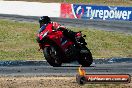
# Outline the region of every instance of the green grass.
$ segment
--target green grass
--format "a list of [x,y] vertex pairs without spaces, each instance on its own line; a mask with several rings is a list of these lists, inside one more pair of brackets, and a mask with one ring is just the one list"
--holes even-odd
[[[83,4],[96,4],[96,5],[111,5],[111,6],[132,6],[132,0],[23,0],[23,1],[29,1],[29,2],[33,2],[34,1],[34,2],[44,2],[45,3],[45,2],[52,3],[52,2],[59,2],[59,3],[65,2],[65,3],[79,3],[79,4],[82,4],[83,3]],[[14,0],[10,0],[10,1],[14,1]],[[17,0],[17,1],[21,1],[21,0]],[[8,0],[9,1],[9,0]]]
[[[35,34],[37,33],[39,26],[38,24],[32,23],[27,23],[17,22],[5,20],[0,20],[0,60],[40,60],[44,59],[43,56],[42,52],[38,51],[39,47],[35,39]],[[86,40],[86,41],[88,44],[88,46],[92,53],[94,58],[101,58],[120,57],[132,57],[132,35],[125,34],[116,32],[110,32],[101,30],[97,30],[84,28],[80,29],[81,28],[68,28],[75,31],[77,31],[81,30],[82,32],[83,33],[87,35]]]
[[38,26],[37,24],[27,23],[22,23],[10,21],[5,21],[1,20],[0,23],[0,48],[1,46],[0,51],[0,60],[37,60],[42,59],[42,54],[36,50],[38,50],[38,47],[39,49],[37,42],[36,44],[35,35],[36,31],[37,33]]

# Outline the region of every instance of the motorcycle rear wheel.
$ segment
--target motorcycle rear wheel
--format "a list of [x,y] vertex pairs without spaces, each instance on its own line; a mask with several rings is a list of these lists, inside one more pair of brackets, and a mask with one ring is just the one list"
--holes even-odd
[[47,61],[51,66],[56,67],[60,67],[62,63],[60,60],[60,58],[59,51],[53,46],[47,46],[49,47],[45,47],[43,51],[44,56]]
[[89,49],[85,46],[82,48],[85,50],[87,50],[87,53],[80,53],[78,60],[77,60],[79,64],[80,64],[84,67],[88,67],[92,64],[93,60],[92,54]]

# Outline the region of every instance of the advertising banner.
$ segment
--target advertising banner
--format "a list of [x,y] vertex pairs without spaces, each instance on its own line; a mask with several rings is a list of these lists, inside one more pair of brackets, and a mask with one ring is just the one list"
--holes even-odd
[[[65,5],[64,3],[62,6],[61,4],[61,17],[65,18],[69,18],[67,17],[71,18],[86,19],[92,19],[107,20],[119,20],[132,21],[132,7],[125,7],[109,6],[101,6],[91,5],[75,4],[69,4],[69,7],[67,8],[62,8],[66,6]],[[71,12],[72,14],[74,16],[71,16]],[[64,15],[65,13],[66,15],[66,16]]]

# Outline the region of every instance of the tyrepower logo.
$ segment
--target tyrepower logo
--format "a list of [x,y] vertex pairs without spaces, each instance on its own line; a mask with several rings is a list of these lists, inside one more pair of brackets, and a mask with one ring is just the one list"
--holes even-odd
[[131,79],[131,76],[127,74],[86,74],[86,72],[84,71],[85,70],[80,67],[79,68],[79,74],[76,75],[76,80],[78,84],[83,85],[81,84],[92,83],[130,83]]
[[114,7],[110,6],[112,7],[108,6],[99,6],[85,5],[81,5],[73,4],[72,9],[73,9],[74,17],[77,18],[91,19],[95,19],[110,20],[130,20],[128,21],[132,20],[132,7]]
[[117,19],[121,19],[126,20],[130,19],[130,15],[132,12],[132,11],[123,11],[117,10],[117,7],[113,9],[109,10],[92,10],[92,8],[90,7],[86,7],[87,11],[87,12],[86,16],[89,17],[91,18],[89,19],[93,19],[94,17],[98,17],[104,20],[106,20],[108,18],[114,19],[113,18]]

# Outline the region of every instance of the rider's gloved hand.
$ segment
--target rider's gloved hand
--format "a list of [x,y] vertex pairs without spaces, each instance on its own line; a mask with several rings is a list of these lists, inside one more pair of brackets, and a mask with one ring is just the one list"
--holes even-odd
[[59,31],[62,31],[67,30],[64,26],[60,26],[56,29]]

